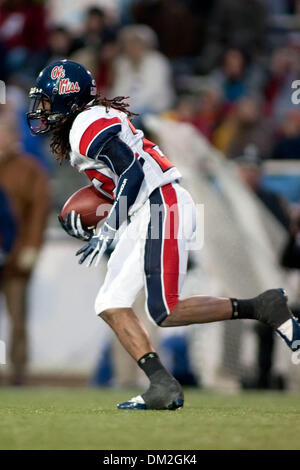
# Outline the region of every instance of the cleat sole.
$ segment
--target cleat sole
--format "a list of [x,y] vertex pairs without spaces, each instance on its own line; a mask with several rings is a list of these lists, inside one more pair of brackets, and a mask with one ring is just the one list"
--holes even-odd
[[[124,402],[117,405],[117,408],[121,410],[148,410],[152,408],[147,408],[146,404],[137,403],[128,401],[129,402]],[[184,400],[180,398],[180,399],[175,400],[166,408],[164,409],[168,410],[173,411],[182,409],[184,404]]]
[[147,410],[147,408],[146,404],[132,402],[128,401],[129,402],[124,402],[117,405],[117,408],[123,410]]

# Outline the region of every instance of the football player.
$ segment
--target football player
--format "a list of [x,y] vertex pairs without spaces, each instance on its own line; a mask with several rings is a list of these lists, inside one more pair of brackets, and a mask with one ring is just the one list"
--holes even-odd
[[[80,172],[85,173],[100,193],[110,197],[113,203],[110,213],[98,233],[87,231],[82,226],[79,214],[73,212],[59,222],[70,235],[88,242],[75,254],[80,256],[79,263],[97,264],[118,233],[115,249],[109,259],[106,277],[95,302],[96,314],[102,317],[111,327],[126,350],[135,360],[148,377],[151,384],[146,392],[118,405],[118,409],[176,409],[183,406],[184,398],[181,386],[164,367],[152,345],[147,331],[131,307],[139,291],[144,287],[146,296],[146,309],[151,319],[162,328],[235,319],[255,319],[272,326],[292,350],[300,346],[300,326],[292,315],[287,305],[287,298],[283,289],[271,289],[251,299],[242,299],[202,296],[180,299],[180,293],[186,272],[188,244],[195,230],[195,207],[190,194],[180,186],[181,174],[156,145],[145,138],[141,130],[135,129],[130,120],[132,115],[124,98],[120,97],[109,100],[97,95],[95,82],[91,74],[80,64],[67,60],[62,60],[47,66],[40,74],[35,85],[30,91],[30,108],[27,116],[29,126],[33,134],[52,133],[51,149],[59,160],[69,160],[72,166]],[[124,211],[124,199],[127,203]]]

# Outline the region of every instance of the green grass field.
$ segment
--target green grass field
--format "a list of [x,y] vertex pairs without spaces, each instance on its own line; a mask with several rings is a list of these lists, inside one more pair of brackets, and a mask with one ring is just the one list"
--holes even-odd
[[300,449],[300,395],[292,394],[262,393],[243,393],[235,395],[224,395],[188,389],[185,394],[186,404],[184,409],[176,412],[162,411],[117,411],[116,403],[132,396],[132,391],[119,391],[108,389],[46,389],[42,388],[30,389],[17,389],[1,388],[0,393],[0,449],[165,449]]

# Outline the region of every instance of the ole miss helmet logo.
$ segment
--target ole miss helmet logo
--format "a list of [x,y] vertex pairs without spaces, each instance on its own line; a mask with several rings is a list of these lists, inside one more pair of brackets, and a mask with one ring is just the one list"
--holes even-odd
[[65,70],[63,66],[64,65],[59,65],[61,66],[57,66],[53,67],[52,71],[51,72],[51,78],[55,80],[55,79],[60,78],[64,78],[65,76]]
[[75,82],[71,82],[70,79],[65,77],[65,70],[62,64],[61,66],[54,66],[51,72],[51,77],[53,80],[57,80],[58,90],[59,95],[71,93],[76,93],[80,91],[80,87],[77,81]]

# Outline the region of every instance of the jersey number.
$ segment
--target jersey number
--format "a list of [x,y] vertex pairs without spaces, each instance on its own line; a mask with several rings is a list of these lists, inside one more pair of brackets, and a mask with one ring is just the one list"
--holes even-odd
[[162,170],[164,172],[173,167],[171,163],[165,156],[161,151],[157,145],[145,138],[143,138],[143,147],[144,151],[148,153],[158,164]]
[[[91,169],[92,170],[85,170],[85,172],[91,182],[93,183],[97,190],[98,190],[107,196],[111,199],[115,199],[114,198],[113,190],[115,189],[115,184],[113,180],[109,177],[104,174],[99,172],[99,171]],[[93,180],[98,180],[94,184]]]
[[[162,152],[157,145],[145,138],[143,138],[143,147],[144,151],[148,153],[158,164],[162,170],[164,172],[173,167],[171,163]],[[129,126],[134,135],[138,132],[136,130],[132,123],[128,120]]]

